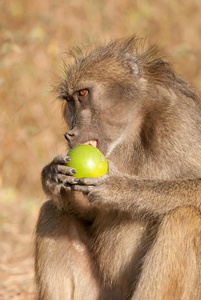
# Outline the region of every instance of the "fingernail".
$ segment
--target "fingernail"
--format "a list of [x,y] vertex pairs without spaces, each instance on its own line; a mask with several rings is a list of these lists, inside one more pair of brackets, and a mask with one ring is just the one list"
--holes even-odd
[[71,158],[70,160],[70,157],[69,157],[65,158],[66,163],[67,162],[70,162]]
[[74,174],[76,174],[76,171],[77,170],[73,169],[70,171]]
[[78,183],[79,181],[78,177],[77,179],[76,177],[74,180],[75,183]]

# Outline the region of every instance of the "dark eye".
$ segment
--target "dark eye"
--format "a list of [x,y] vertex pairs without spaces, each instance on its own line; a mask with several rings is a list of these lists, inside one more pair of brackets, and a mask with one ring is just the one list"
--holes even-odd
[[78,92],[80,97],[83,97],[88,95],[88,90],[87,89],[83,89]]
[[73,99],[73,97],[71,96],[66,96],[65,100],[70,101],[74,100]]

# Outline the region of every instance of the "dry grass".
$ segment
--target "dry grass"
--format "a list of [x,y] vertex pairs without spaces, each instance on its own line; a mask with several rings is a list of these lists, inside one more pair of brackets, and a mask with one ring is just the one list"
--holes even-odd
[[63,135],[65,128],[61,118],[60,104],[54,101],[54,96],[49,93],[54,71],[59,69],[60,61],[59,57],[64,53],[66,48],[75,43],[92,43],[134,33],[147,37],[154,42],[158,42],[175,58],[177,70],[194,84],[201,88],[201,2],[197,0],[162,0],[152,1],[142,0],[138,1],[126,0],[58,0],[36,1],[24,0],[0,0],[0,7],[0,141],[0,239],[0,299],[34,299],[32,242],[34,228],[39,207],[45,199],[42,193],[40,183],[40,172],[43,166],[59,153],[65,153],[65,146]]

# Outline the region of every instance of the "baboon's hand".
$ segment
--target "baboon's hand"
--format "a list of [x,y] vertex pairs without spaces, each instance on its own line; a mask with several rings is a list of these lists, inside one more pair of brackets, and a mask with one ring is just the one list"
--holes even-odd
[[47,195],[54,196],[59,196],[62,190],[71,190],[71,186],[79,181],[77,178],[72,177],[72,175],[76,173],[76,170],[70,167],[66,166],[66,165],[70,160],[71,159],[67,156],[59,155],[49,164],[45,167],[44,168],[42,172],[42,185],[44,190]]
[[[117,193],[120,186],[120,184],[124,177],[121,173],[119,173],[115,166],[110,162],[108,162],[109,164],[109,173],[100,177],[88,178],[83,178],[79,180],[79,185],[74,185],[72,186],[72,190],[82,192],[88,195],[88,200],[91,202],[104,204],[105,203],[109,203],[112,197],[113,197],[113,193],[110,192],[113,191],[113,192],[117,191]],[[116,192],[115,195],[116,197]]]

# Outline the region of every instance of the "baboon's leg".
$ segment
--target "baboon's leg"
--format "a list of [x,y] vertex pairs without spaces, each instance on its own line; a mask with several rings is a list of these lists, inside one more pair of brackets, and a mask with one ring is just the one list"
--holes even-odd
[[65,213],[60,212],[53,204],[52,201],[48,201],[42,207],[36,229],[36,258],[35,262],[36,274],[36,281],[38,292],[38,299],[49,300],[70,300],[74,299],[79,300],[94,300],[99,299],[99,295],[100,289],[99,284],[98,273],[92,260],[89,251],[87,247],[88,239],[83,226],[71,216]]
[[180,207],[165,216],[160,226],[155,243],[146,256],[141,275],[137,288],[132,298],[134,300],[200,300],[201,298],[201,216],[199,211],[192,207]]

